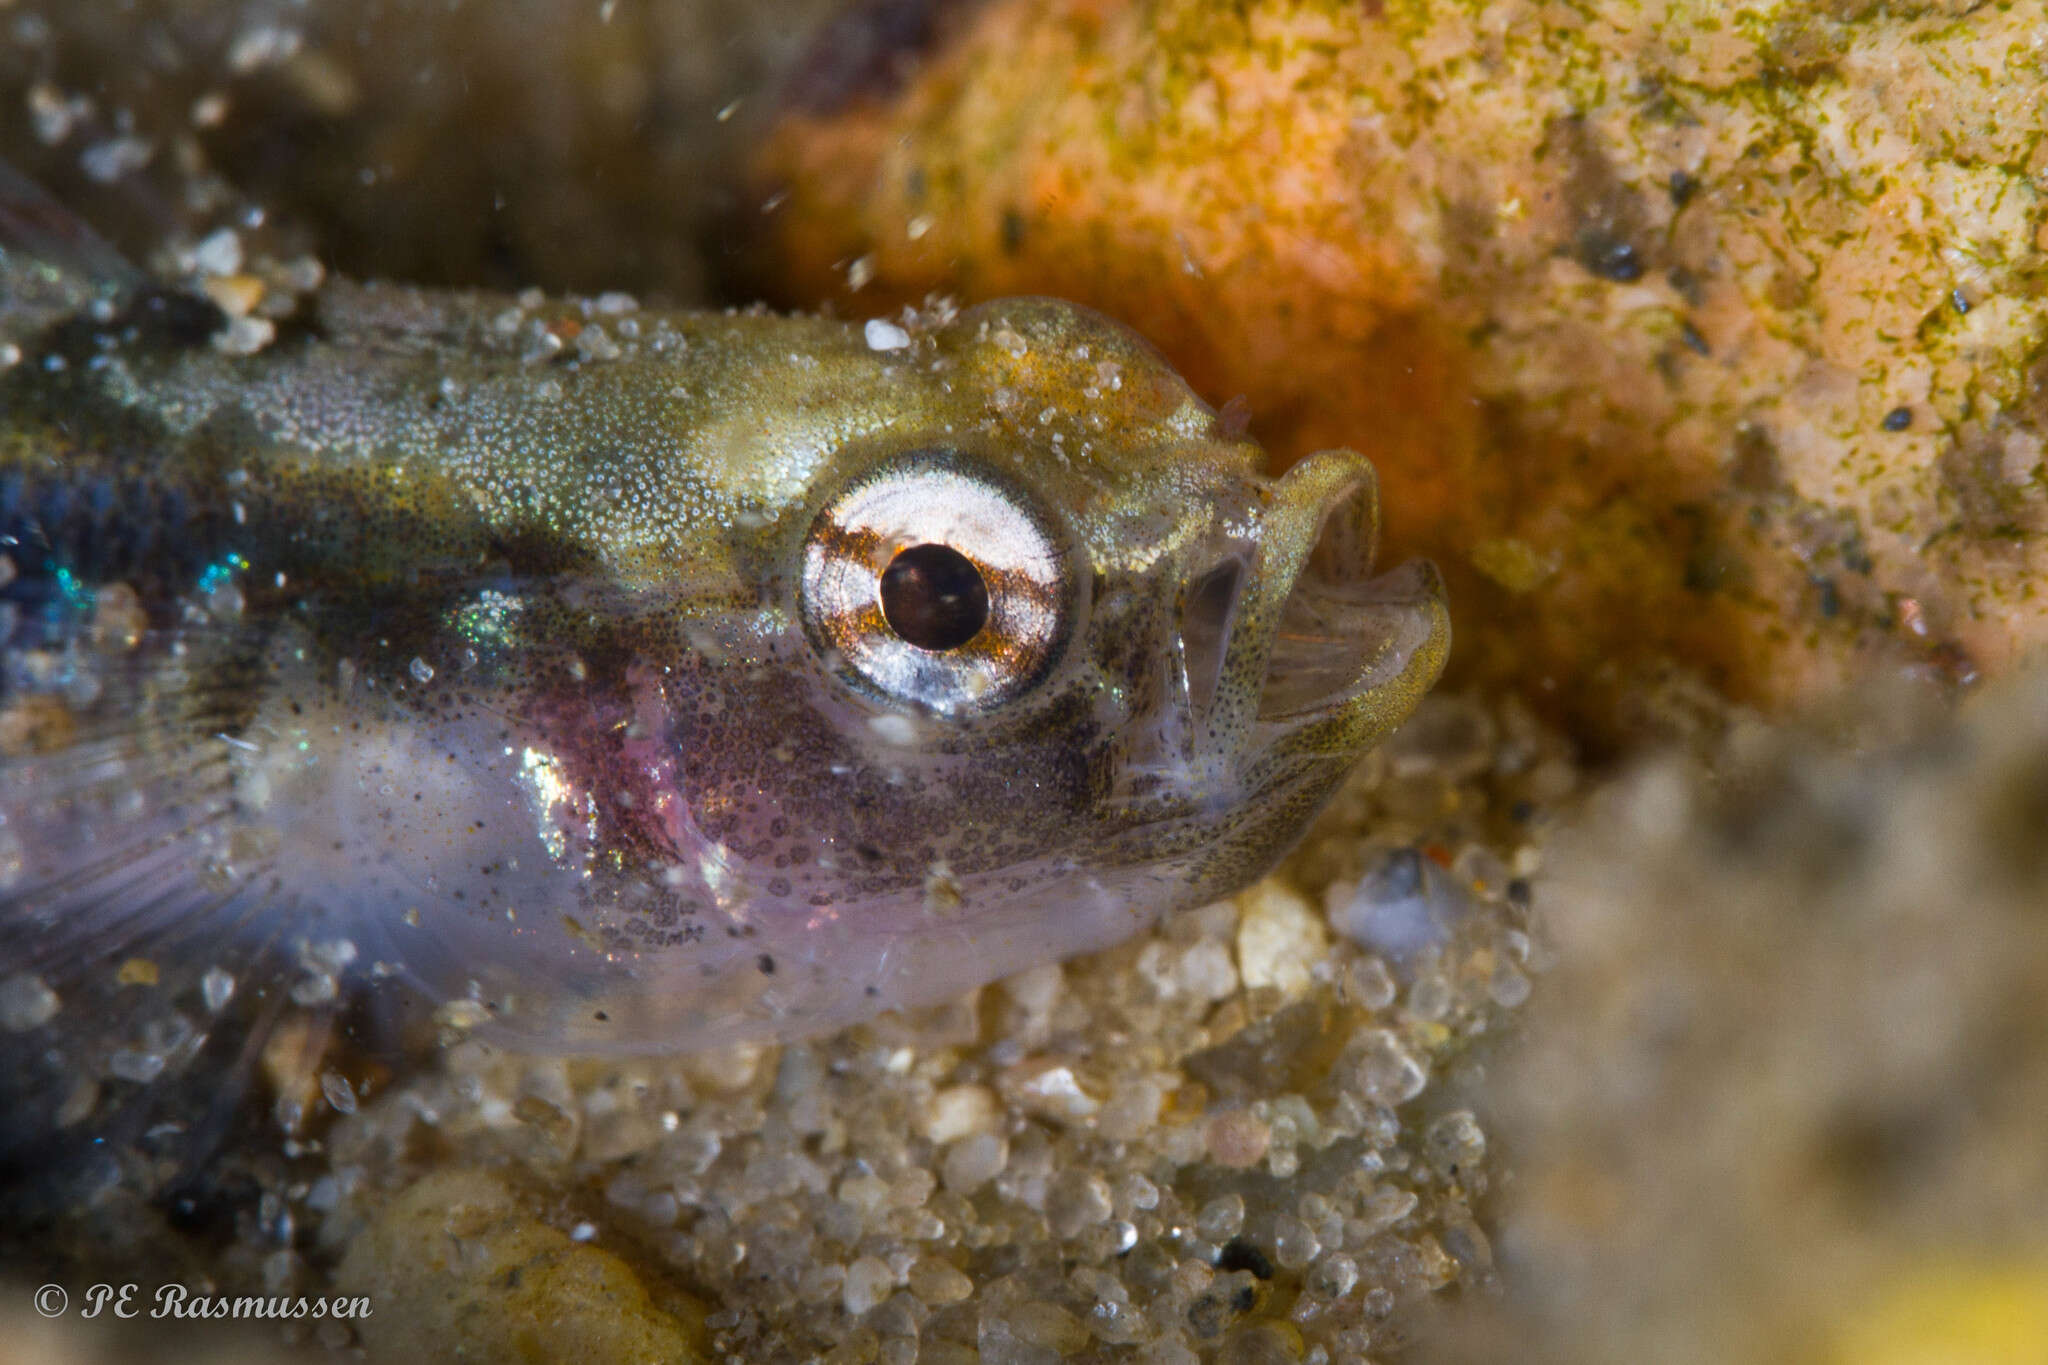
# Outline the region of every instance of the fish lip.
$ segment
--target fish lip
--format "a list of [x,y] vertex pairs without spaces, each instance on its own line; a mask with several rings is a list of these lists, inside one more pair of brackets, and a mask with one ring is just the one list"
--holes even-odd
[[1242,604],[1226,672],[1238,680],[1242,764],[1257,769],[1269,757],[1313,755],[1348,761],[1379,742],[1405,718],[1442,672],[1451,640],[1443,580],[1432,563],[1417,560],[1372,577],[1378,534],[1377,482],[1371,464],[1353,450],[1321,451],[1301,461],[1277,482],[1260,533],[1257,597]]
[[1442,578],[1433,563],[1419,559],[1360,583],[1332,584],[1311,573],[1302,575],[1286,598],[1268,658],[1268,672],[1260,692],[1258,716],[1262,725],[1288,728],[1330,719],[1365,704],[1396,705],[1403,715],[1439,675],[1450,639]]

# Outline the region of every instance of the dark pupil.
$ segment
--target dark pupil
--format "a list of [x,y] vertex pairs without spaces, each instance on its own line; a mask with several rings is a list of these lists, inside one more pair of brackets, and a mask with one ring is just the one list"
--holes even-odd
[[917,648],[936,652],[952,650],[972,640],[986,624],[989,613],[988,591],[976,566],[957,550],[943,544],[925,543],[907,548],[896,555],[880,578],[880,597],[884,618],[899,637]]

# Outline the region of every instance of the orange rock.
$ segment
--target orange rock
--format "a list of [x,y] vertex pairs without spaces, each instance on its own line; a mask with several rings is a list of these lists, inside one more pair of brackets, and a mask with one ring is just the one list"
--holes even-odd
[[762,194],[784,196],[771,216],[763,278],[789,300],[875,313],[941,289],[969,296],[1054,293],[1105,308],[1153,338],[1212,400],[1247,396],[1255,433],[1283,461],[1331,443],[1363,448],[1380,466],[1392,553],[1430,553],[1450,577],[1464,675],[1516,680],[1606,733],[1680,663],[1728,697],[1774,705],[1806,700],[1885,666],[1955,683],[2048,639],[2048,476],[2040,463],[2048,414],[2048,322],[2041,305],[2048,152],[2027,102],[2048,80],[2027,8],[1753,6],[1742,24],[1680,0],[1481,4],[1314,0],[992,0],[930,52],[902,87],[787,116],[761,157]]

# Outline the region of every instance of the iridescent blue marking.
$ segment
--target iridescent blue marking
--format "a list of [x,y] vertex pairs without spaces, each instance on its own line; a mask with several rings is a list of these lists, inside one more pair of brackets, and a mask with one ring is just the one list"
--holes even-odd
[[249,567],[249,561],[241,555],[231,553],[222,560],[206,567],[200,575],[197,586],[200,594],[210,594],[231,584],[238,573],[245,572]]

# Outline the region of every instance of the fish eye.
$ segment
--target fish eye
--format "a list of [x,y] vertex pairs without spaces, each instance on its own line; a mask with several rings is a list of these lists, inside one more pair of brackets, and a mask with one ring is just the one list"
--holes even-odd
[[898,551],[882,575],[878,588],[885,622],[903,639],[919,649],[935,652],[951,651],[970,642],[985,626],[990,612],[986,583],[971,560],[950,546],[927,542]]
[[929,451],[887,462],[859,478],[818,512],[805,541],[800,589],[802,618],[811,641],[842,679],[868,695],[942,715],[977,714],[1018,696],[1046,675],[1061,655],[1075,609],[1076,580],[1066,539],[1035,499],[1012,481],[954,452]]

